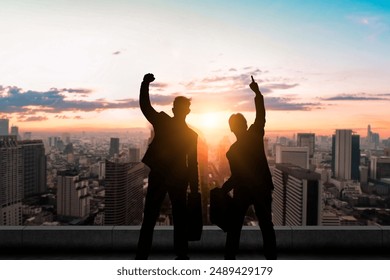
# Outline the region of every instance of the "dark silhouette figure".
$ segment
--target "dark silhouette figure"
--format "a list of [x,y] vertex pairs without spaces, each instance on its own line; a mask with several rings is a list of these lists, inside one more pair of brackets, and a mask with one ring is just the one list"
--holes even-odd
[[189,184],[192,193],[198,193],[197,141],[197,134],[187,126],[185,120],[190,111],[190,99],[182,96],[176,97],[173,103],[173,110],[174,117],[171,117],[164,112],[157,112],[151,105],[149,94],[149,84],[155,80],[154,75],[149,73],[145,75],[141,84],[140,93],[140,107],[147,120],[153,125],[154,131],[154,137],[148,148],[146,153],[142,160],[150,169],[148,185],[144,210],[144,215],[136,255],[136,259],[147,259],[151,250],[154,227],[159,216],[162,203],[167,193],[171,202],[174,228],[174,249],[177,259],[188,259],[188,250],[186,208],[187,189]]
[[240,113],[234,114],[229,118],[229,124],[231,131],[235,134],[237,141],[232,144],[226,155],[230,164],[231,176],[222,187],[227,193],[233,189],[233,213],[231,221],[231,226],[228,231],[225,249],[225,259],[235,259],[238,252],[241,231],[245,215],[249,206],[253,204],[262,234],[264,246],[264,254],[266,259],[276,259],[276,240],[272,220],[272,192],[274,188],[270,171],[268,165],[264,150],[264,144],[263,139],[264,135],[265,115],[264,99],[257,84],[252,77],[252,82],[249,86],[255,94],[256,117],[254,122],[248,129],[247,122],[244,116]]

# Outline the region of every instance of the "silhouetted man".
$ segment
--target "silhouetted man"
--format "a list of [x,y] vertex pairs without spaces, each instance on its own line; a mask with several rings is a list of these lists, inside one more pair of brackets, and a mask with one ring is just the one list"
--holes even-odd
[[252,78],[251,89],[256,94],[255,98],[256,116],[255,121],[248,129],[247,122],[244,116],[240,113],[234,114],[229,118],[229,124],[231,131],[235,134],[237,141],[232,144],[226,155],[230,164],[231,176],[223,185],[223,189],[227,192],[233,189],[233,195],[234,213],[231,220],[231,229],[228,230],[225,248],[225,259],[235,259],[238,252],[241,230],[248,207],[253,204],[260,228],[262,232],[264,254],[267,259],[276,259],[276,240],[272,220],[272,191],[274,188],[264,149],[263,136],[264,138],[265,113],[264,100],[257,84]]
[[186,200],[188,185],[190,185],[191,192],[198,192],[197,142],[197,134],[187,126],[185,120],[190,111],[190,99],[182,96],[176,97],[173,103],[173,117],[171,117],[164,112],[157,112],[151,105],[149,94],[149,84],[155,80],[153,74],[145,74],[140,90],[140,107],[147,120],[153,125],[154,131],[154,138],[150,144],[146,153],[142,160],[150,169],[148,185],[144,210],[144,215],[137,250],[136,259],[147,259],[151,249],[154,229],[156,222],[159,217],[161,205],[167,193],[168,193],[171,203],[174,228],[174,249],[177,259],[188,259],[188,245],[186,225]]

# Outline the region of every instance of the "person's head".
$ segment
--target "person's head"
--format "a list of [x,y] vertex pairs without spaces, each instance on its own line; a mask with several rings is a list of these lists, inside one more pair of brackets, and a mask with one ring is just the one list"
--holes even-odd
[[241,134],[246,131],[247,131],[247,121],[244,116],[240,113],[235,113],[237,114],[232,114],[229,119],[229,123],[230,129],[236,136]]
[[190,113],[190,111],[191,99],[187,98],[183,96],[179,96],[174,99],[172,111],[175,117],[184,118]]

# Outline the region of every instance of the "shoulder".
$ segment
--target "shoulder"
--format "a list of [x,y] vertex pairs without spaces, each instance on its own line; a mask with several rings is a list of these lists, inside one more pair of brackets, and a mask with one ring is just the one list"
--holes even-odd
[[172,119],[172,117],[171,117],[163,111],[157,113],[157,118],[158,122],[166,123],[171,121]]
[[192,138],[198,138],[198,134],[192,129],[187,126],[187,134]]

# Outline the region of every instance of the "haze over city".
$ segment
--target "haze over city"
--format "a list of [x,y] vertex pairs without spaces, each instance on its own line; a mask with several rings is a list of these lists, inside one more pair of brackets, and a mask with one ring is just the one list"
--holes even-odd
[[332,134],[334,130],[348,128],[365,136],[368,123],[384,138],[390,137],[389,105],[390,95],[388,78],[390,74],[388,47],[390,43],[390,3],[386,1],[328,1],[324,2],[290,1],[110,1],[106,0],[90,1],[13,1],[3,0],[0,12],[1,58],[0,81],[0,118],[7,118],[22,131],[68,131],[124,129],[137,127],[144,128],[149,126],[139,109],[138,98],[140,81],[145,73],[154,73],[156,79],[151,88],[152,103],[159,109],[170,113],[173,98],[178,95],[184,95],[192,98],[191,114],[187,117],[188,123],[203,133],[207,140],[214,141],[229,133],[227,120],[232,113],[241,112],[252,122],[254,117],[253,95],[248,86],[252,74],[264,95],[267,112],[267,135],[291,134],[298,132],[312,132],[318,135]]

